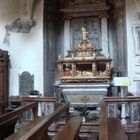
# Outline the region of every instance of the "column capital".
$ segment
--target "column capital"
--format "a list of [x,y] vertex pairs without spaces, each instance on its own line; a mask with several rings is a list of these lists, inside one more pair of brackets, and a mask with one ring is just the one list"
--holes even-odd
[[64,18],[64,20],[68,20],[71,21],[72,19],[72,17],[67,15],[65,15]]
[[102,14],[104,15],[99,15],[99,17],[100,19],[105,18],[109,18],[109,15],[107,14]]

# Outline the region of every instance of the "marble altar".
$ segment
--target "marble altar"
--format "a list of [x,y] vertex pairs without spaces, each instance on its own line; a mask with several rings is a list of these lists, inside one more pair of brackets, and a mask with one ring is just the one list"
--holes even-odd
[[106,96],[108,92],[108,89],[110,85],[110,83],[67,83],[63,84],[60,84],[59,87],[61,88],[61,92],[63,95],[65,100],[70,102],[72,107],[76,107],[80,106],[81,107],[86,105],[88,107],[99,107],[102,102],[103,96]]

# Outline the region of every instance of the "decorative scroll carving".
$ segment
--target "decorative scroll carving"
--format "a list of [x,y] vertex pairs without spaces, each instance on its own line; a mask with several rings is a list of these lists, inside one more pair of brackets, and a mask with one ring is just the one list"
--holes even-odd
[[63,59],[60,58],[58,62],[58,68],[61,82],[94,82],[96,81],[101,82],[105,82],[110,81],[111,61],[113,61],[109,58],[106,58],[105,56],[100,53],[101,49],[96,49],[96,47],[92,45],[90,41],[87,38],[87,30],[84,28],[82,28],[82,32],[83,38],[78,44],[79,45],[74,46],[72,50],[68,50],[74,55],[69,55]]
[[80,97],[81,102],[86,103],[90,100],[88,96],[84,96]]

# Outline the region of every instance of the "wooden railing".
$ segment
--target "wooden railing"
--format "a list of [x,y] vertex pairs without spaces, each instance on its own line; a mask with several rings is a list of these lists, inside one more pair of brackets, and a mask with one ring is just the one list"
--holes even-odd
[[124,131],[124,130],[121,125],[120,119],[116,117],[117,118],[108,118],[107,115],[107,111],[106,104],[104,103],[101,109],[101,118],[99,132],[99,140],[127,140],[127,137]]
[[2,123],[10,118],[14,117],[15,116],[19,116],[23,114],[25,112],[31,109],[32,109],[33,117],[33,118],[37,117],[37,112],[38,108],[37,107],[37,103],[33,102],[34,103],[28,103],[22,106],[21,106],[14,110],[1,116],[0,117],[0,123]]
[[38,115],[41,116],[45,116],[51,113],[55,110],[56,102],[56,97],[33,97],[25,96],[27,97],[15,96],[11,96],[10,99],[10,103],[13,104],[19,105],[24,103],[33,102],[37,102],[38,104]]
[[69,108],[70,104],[69,103],[65,103],[56,110],[51,114],[49,116],[41,117],[41,118],[38,122],[38,119],[34,120],[36,121],[33,121],[24,127],[22,128],[17,132],[7,138],[6,140],[20,140],[18,139],[23,140],[48,140],[50,139],[48,135],[48,130],[51,125],[52,124],[57,121],[59,117],[61,114],[65,114],[66,122],[68,121],[70,116],[69,115]]
[[53,113],[54,109],[55,111],[56,103],[56,97],[22,97],[22,102],[37,102],[38,104],[38,115],[41,116],[46,116],[52,113]]
[[[119,138],[124,140],[128,138],[124,135],[127,134],[129,140],[133,139],[138,140],[140,139],[140,120],[139,122],[140,114],[140,97],[129,96],[121,98],[122,97],[105,97],[104,100],[105,103],[104,108],[102,112],[104,112],[105,113],[101,115],[101,120],[100,133],[102,132],[103,134],[99,134],[101,139],[98,140],[109,140],[110,138],[108,137],[111,137],[115,140],[115,137],[119,140]],[[105,131],[103,133],[103,128]],[[105,139],[106,135],[107,137],[106,139]],[[107,130],[105,129],[106,127],[107,129]],[[102,138],[103,136],[105,138]],[[114,131],[113,129],[114,127]],[[111,136],[110,135],[111,133]]]
[[128,96],[122,98],[120,97],[105,97],[104,100],[107,106],[107,112],[108,112],[107,116],[110,117],[116,117],[118,116],[123,119],[127,119],[126,122],[127,124],[132,125],[137,124],[138,126],[139,122],[139,118],[140,114],[139,110],[140,106],[140,97]]

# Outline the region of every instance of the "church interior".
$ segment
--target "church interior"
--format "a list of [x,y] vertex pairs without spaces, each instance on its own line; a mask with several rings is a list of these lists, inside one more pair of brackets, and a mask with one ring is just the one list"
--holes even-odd
[[0,85],[0,140],[92,140],[140,140],[140,0],[11,0],[0,0]]

